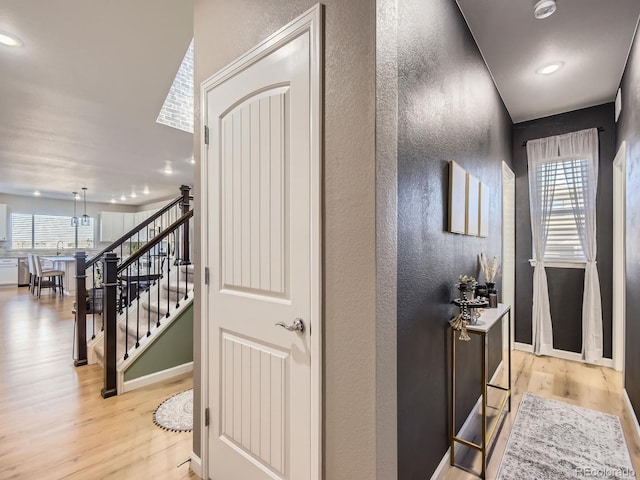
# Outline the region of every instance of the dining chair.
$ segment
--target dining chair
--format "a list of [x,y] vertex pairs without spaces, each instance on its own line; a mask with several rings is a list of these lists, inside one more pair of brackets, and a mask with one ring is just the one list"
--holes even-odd
[[60,270],[43,270],[39,255],[34,255],[35,259],[34,263],[36,270],[37,280],[38,296],[40,299],[42,287],[53,289],[55,293],[58,287],[60,287],[61,294],[64,295],[64,280],[63,282],[64,272]]
[[30,253],[28,253],[28,260],[29,282],[29,289],[32,294],[35,293],[36,277],[36,273],[34,261],[34,255]]

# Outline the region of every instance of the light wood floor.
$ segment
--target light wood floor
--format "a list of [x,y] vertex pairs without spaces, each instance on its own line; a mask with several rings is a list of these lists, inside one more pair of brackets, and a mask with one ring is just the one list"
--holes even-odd
[[[496,477],[502,455],[523,393],[528,392],[547,398],[564,401],[568,403],[615,415],[620,417],[635,472],[640,472],[640,442],[633,422],[625,405],[622,392],[622,374],[608,368],[587,365],[580,363],[548,357],[539,357],[523,352],[513,351],[512,364],[513,400],[511,412],[507,413],[500,430],[496,435],[493,449],[490,454],[487,470],[487,479],[492,479]],[[480,453],[463,448],[464,452],[456,456],[456,462],[476,472],[480,471]],[[468,480],[478,478],[458,468],[448,467],[445,480]],[[474,441],[480,444],[480,438],[476,437]]]
[[[153,424],[152,413],[159,403],[169,396],[192,386],[191,376],[187,376],[106,400],[99,395],[103,372],[99,366],[72,367],[71,348],[73,323],[71,298],[44,294],[38,302],[25,288],[1,287],[0,292],[0,479],[141,479],[178,479],[197,478],[189,469],[188,463],[178,466],[189,458],[192,447],[192,434],[164,431]],[[621,374],[612,370],[548,357],[539,357],[516,351],[512,353],[514,398],[512,411],[506,416],[490,454],[487,479],[495,478],[522,393],[528,392],[620,416],[635,470],[640,473],[640,443],[623,401]],[[479,455],[474,452],[457,455],[458,462],[479,472]],[[446,480],[466,480],[476,478],[463,470],[449,467]]]
[[72,361],[73,299],[43,292],[41,300],[32,296],[26,287],[0,287],[0,479],[9,479],[177,479],[198,478],[189,469],[189,462],[177,467],[189,458],[192,447],[192,433],[167,432],[154,425],[151,414],[165,398],[193,386],[190,375],[105,400],[100,395],[104,370],[94,365],[75,368]]

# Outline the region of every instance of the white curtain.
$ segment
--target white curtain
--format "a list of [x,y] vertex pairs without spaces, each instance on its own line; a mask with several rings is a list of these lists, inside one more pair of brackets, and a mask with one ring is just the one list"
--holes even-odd
[[529,190],[533,244],[536,261],[534,269],[533,287],[532,332],[534,353],[538,355],[550,353],[553,347],[552,325],[550,312],[547,279],[544,260],[544,254],[548,237],[551,208],[554,195],[555,179],[558,172],[555,161],[558,154],[558,145],[556,137],[551,137],[527,141],[527,151],[529,174]]
[[559,157],[572,160],[563,162],[565,176],[569,190],[574,217],[586,262],[583,301],[582,330],[582,359],[591,363],[602,358],[603,352],[602,329],[602,310],[599,277],[596,264],[597,245],[596,238],[596,199],[598,176],[598,137],[596,128],[563,135],[558,137],[558,145]]

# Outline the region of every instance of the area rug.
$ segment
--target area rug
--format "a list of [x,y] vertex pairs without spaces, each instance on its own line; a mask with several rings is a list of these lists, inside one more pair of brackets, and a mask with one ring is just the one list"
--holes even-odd
[[176,432],[184,432],[193,430],[193,389],[188,389],[173,396],[163,401],[153,413],[153,419],[155,424],[164,429]]
[[636,479],[619,418],[614,416],[525,393],[522,398],[510,436],[495,480],[527,480],[550,479],[556,480],[593,478],[604,479]]

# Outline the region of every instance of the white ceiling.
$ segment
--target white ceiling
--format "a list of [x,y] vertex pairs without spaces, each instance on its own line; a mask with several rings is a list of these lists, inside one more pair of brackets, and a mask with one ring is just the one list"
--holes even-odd
[[[0,30],[11,32],[23,40],[23,48],[0,48],[0,193],[28,195],[38,189],[44,197],[69,199],[71,192],[88,186],[88,201],[107,202],[114,198],[120,203],[141,204],[177,195],[179,184],[193,182],[193,135],[159,124],[155,121],[192,37],[192,0],[111,0],[103,2],[80,0],[18,0],[0,2]],[[612,101],[616,94],[640,10],[639,0],[558,0],[558,11],[546,20],[533,19],[534,0],[457,0],[478,44],[513,121],[518,122]],[[565,67],[549,77],[534,74],[540,65],[557,60],[565,61]],[[174,174],[168,175],[162,172],[169,163]],[[146,185],[151,194],[141,194]]]
[[[640,0],[558,0],[556,13],[546,19],[536,20],[533,15],[534,0],[457,0],[495,81],[498,90],[514,122],[519,122],[613,101],[619,85],[640,12]],[[564,67],[554,74],[546,76],[535,74],[536,68],[555,61],[564,61]]]
[[[0,193],[31,195],[36,188],[44,197],[69,199],[72,192],[87,186],[87,199],[92,202],[108,202],[115,197],[119,203],[140,204],[178,195],[180,183],[193,183],[193,138],[191,134],[156,123],[156,119],[191,40],[193,8],[191,0],[110,0],[106,1],[68,0],[21,0],[0,2],[0,29],[16,35],[25,45],[21,48],[0,47]],[[172,175],[162,173],[167,165],[171,165]],[[148,195],[141,194],[145,186],[150,190]],[[122,194],[127,195],[127,201],[119,201]],[[132,192],[138,193],[136,199],[129,198]]]

